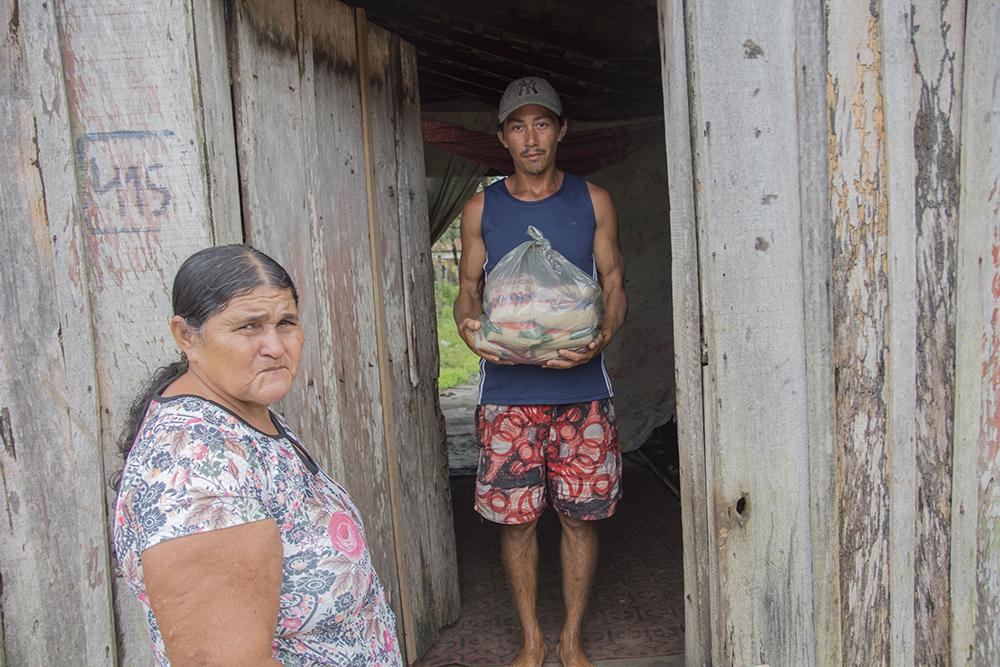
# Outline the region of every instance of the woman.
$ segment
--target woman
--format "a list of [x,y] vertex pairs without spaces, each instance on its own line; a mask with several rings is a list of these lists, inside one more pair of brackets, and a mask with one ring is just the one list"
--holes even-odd
[[303,340],[295,288],[287,272],[271,258],[248,246],[233,245],[204,249],[185,260],[174,281],[171,332],[181,351],[181,360],[157,371],[132,406],[120,443],[127,458],[119,487],[113,540],[122,574],[146,610],[157,665],[401,665],[393,615],[371,561],[356,508],[345,491],[319,469],[293,431],[268,406],[286,395],[297,372]]

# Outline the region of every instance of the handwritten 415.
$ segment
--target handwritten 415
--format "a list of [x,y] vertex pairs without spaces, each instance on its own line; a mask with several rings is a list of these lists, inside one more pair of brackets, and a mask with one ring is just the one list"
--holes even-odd
[[158,183],[157,174],[163,167],[160,162],[144,166],[130,165],[124,168],[117,166],[110,167],[108,180],[104,181],[96,157],[91,156],[89,161],[88,172],[90,189],[96,198],[112,191],[116,198],[119,216],[126,217],[128,204],[133,204],[141,214],[150,213],[157,218],[167,211],[172,198],[168,188]]

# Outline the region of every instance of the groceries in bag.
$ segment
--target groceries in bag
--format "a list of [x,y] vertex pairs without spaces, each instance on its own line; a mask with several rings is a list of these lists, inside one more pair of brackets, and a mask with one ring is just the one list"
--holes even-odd
[[531,239],[513,249],[500,260],[488,276],[484,291],[482,325],[476,336],[476,347],[483,351],[516,363],[540,365],[550,360],[560,358],[559,349],[582,351],[596,338],[603,311],[602,291],[596,280],[582,271],[552,247],[538,229],[529,225],[528,234]]

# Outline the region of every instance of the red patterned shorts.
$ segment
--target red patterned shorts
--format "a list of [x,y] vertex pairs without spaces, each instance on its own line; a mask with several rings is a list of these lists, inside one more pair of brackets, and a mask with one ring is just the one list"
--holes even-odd
[[480,443],[475,504],[476,511],[489,520],[504,524],[522,524],[538,519],[549,500],[560,514],[584,520],[597,520],[612,516],[621,495],[621,455],[611,398],[567,405],[534,405],[514,406],[480,405],[476,411],[477,436]]

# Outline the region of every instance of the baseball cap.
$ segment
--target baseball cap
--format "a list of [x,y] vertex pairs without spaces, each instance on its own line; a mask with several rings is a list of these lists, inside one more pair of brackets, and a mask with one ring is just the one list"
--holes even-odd
[[508,85],[501,99],[499,107],[499,122],[503,123],[510,114],[518,108],[530,104],[536,104],[544,107],[552,111],[558,116],[562,117],[562,106],[558,94],[549,82],[543,78],[535,76],[529,76],[515,80]]

